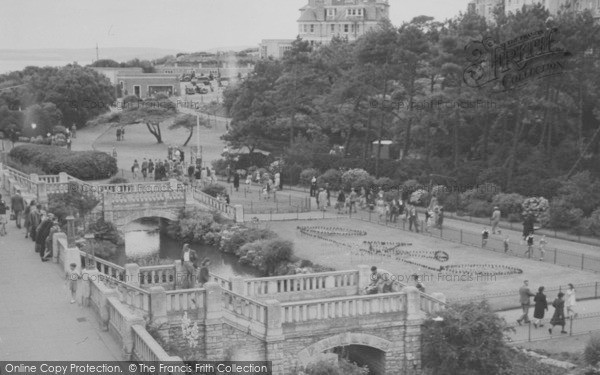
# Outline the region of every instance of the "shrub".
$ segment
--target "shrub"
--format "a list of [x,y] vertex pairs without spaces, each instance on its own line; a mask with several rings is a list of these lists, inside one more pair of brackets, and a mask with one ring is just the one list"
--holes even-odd
[[591,366],[595,366],[600,363],[600,335],[597,334],[592,336],[586,345],[584,352],[584,357],[586,364]]
[[210,184],[202,189],[203,192],[213,197],[216,197],[221,194],[226,194],[228,189],[224,186],[219,184]]
[[85,243],[85,251],[95,256],[112,262],[116,262],[119,255],[118,249],[116,245],[110,241],[98,240],[93,240],[89,243]]
[[480,200],[472,200],[466,207],[466,212],[470,215],[476,217],[486,217],[491,216],[493,209],[492,204],[486,201]]
[[583,213],[581,209],[574,208],[562,199],[558,198],[552,199],[549,209],[549,217],[548,224],[551,228],[558,229],[568,229],[573,228],[579,225],[582,219]]
[[522,211],[522,204],[525,198],[519,194],[513,193],[509,194],[501,193],[494,196],[492,200],[492,206],[498,206],[501,212],[503,217],[508,217],[508,215],[518,213],[519,215]]
[[9,157],[7,159],[7,165],[20,171],[27,174],[33,174],[44,175],[45,173],[42,169],[35,165],[28,164],[24,164]]
[[517,213],[509,213],[507,217],[508,221],[512,223],[522,222],[523,220],[521,214]]
[[415,191],[410,195],[410,199],[409,202],[413,204],[420,205],[426,205],[429,200],[429,192],[423,189],[420,189]]
[[227,174],[227,167],[229,163],[227,160],[223,159],[219,159],[218,160],[214,160],[211,164],[216,174],[222,176],[226,176]]
[[221,245],[223,251],[227,253],[236,253],[244,244],[253,242],[258,240],[275,238],[278,235],[274,232],[266,229],[244,229],[246,228],[236,231],[229,239],[223,241]]
[[67,129],[63,126],[59,125],[52,127],[52,134],[56,135],[57,134],[61,134],[66,135],[67,133]]
[[250,154],[240,154],[236,156],[238,156],[238,160],[235,167],[237,169],[247,169],[251,167],[251,166],[262,167],[268,166],[270,161],[269,157],[261,153],[252,153]]
[[91,195],[83,194],[80,189],[73,186],[68,189],[69,193],[53,194],[48,194],[48,210],[54,214],[63,225],[66,221],[66,216],[77,214],[82,217],[89,213],[99,202],[96,198]]
[[323,187],[327,184],[329,184],[330,189],[335,190],[340,190],[342,185],[342,172],[338,170],[334,169],[329,169],[323,174],[317,178],[317,182],[318,186]]
[[393,180],[387,177],[381,177],[381,178],[374,180],[374,185],[379,188],[383,189],[384,191],[388,191],[392,189],[397,186]]
[[215,226],[215,221],[212,213],[204,211],[199,208],[195,208],[191,210],[184,210],[180,213],[179,220],[175,222],[169,222],[167,226],[167,233],[170,237],[182,242],[198,242],[204,240],[204,238],[208,233],[220,230],[220,225]]
[[121,177],[117,177],[119,176],[111,178],[108,182],[110,184],[125,184],[129,183],[128,179]]
[[317,170],[312,168],[310,168],[302,171],[300,175],[300,184],[303,186],[310,186],[312,178],[318,176],[318,173],[319,174]]
[[84,180],[94,180],[107,178],[113,175],[118,171],[116,161],[113,157],[105,153],[96,151],[71,151],[66,149],[41,145],[28,144],[26,145],[20,145],[12,149],[9,154],[12,158],[23,164],[35,165],[40,167],[47,174],[57,174],[60,172],[65,172],[77,178]]
[[369,173],[362,169],[352,169],[343,173],[342,178],[342,185],[344,189],[348,191],[352,188],[362,188],[369,189],[373,183],[374,180],[372,176],[368,174]]
[[88,230],[95,235],[95,239],[105,241],[111,242],[115,245],[120,246],[124,245],[124,240],[116,226],[111,222],[106,221],[102,218],[101,218],[94,222],[89,225]]
[[491,168],[487,168],[480,172],[477,178],[477,183],[480,184],[490,183],[500,187],[505,188],[505,185],[508,178],[508,169],[501,167],[493,167]]
[[525,199],[522,205],[523,209],[522,215],[525,217],[532,215],[536,217],[536,219],[542,223],[542,225],[546,225],[549,220],[549,205],[548,200],[542,197],[532,197]]
[[270,240],[266,240],[264,249],[264,253],[261,266],[265,267],[267,276],[275,275],[277,268],[281,265],[291,261],[293,254],[293,244],[291,241],[279,239],[272,239]]

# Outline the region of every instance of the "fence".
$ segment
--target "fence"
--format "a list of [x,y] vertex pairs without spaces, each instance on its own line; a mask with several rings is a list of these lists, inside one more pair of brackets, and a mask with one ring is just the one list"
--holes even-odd
[[[581,314],[574,318],[566,317],[564,330],[568,333],[561,333],[562,326],[554,326],[551,333],[547,330],[552,327],[549,323],[552,314],[547,312],[544,321],[544,326],[536,328],[533,324],[533,320],[524,327],[516,327],[516,332],[507,335],[507,340],[516,343],[536,341],[552,339],[559,339],[566,336],[574,336],[592,333],[596,332],[600,332],[600,313]],[[552,307],[549,312],[553,312]]]
[[[600,257],[591,255],[553,248],[546,248],[543,255],[536,244],[529,252],[526,243],[514,243],[509,241],[508,250],[506,253],[503,239],[491,237],[487,239],[485,246],[482,246],[482,234],[470,231],[453,229],[445,227],[440,228],[429,227],[427,232],[423,231],[425,227],[422,219],[418,224],[419,232],[430,237],[435,237],[462,244],[479,247],[489,251],[493,251],[507,254],[513,256],[530,259],[537,259],[544,262],[587,271],[600,272]],[[405,231],[410,230],[410,226],[408,222],[400,218],[395,222],[388,221],[384,214],[381,218],[377,213],[369,211],[361,211],[358,213],[351,213],[343,216],[397,228]],[[325,213],[322,218],[326,218]]]
[[[487,300],[494,311],[499,311],[520,308],[520,304],[518,292],[514,292],[505,292],[493,294],[473,295],[462,298],[449,298],[449,303],[467,303],[471,301],[476,301]],[[574,285],[577,296],[577,300],[596,299],[600,298],[600,282],[590,282],[592,283],[578,284]],[[561,286],[545,287],[544,293],[548,298],[548,300],[553,300],[560,291],[565,291],[569,288],[566,284]]]

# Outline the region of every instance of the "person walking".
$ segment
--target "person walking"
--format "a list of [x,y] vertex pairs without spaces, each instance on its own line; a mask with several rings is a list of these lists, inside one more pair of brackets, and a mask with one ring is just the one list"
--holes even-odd
[[320,188],[318,193],[317,200],[318,206],[320,211],[326,211],[327,205],[327,191],[322,188]]
[[121,126],[121,141],[124,141],[125,130],[123,126]]
[[544,316],[546,311],[548,311],[548,307],[546,295],[542,292],[545,290],[544,286],[540,286],[537,293],[534,298],[534,311],[533,315],[534,319],[534,327],[536,328],[544,326],[543,321]]
[[527,324],[531,322],[529,319],[528,314],[530,307],[530,297],[536,296],[530,291],[528,284],[528,280],[524,280],[524,283],[519,290],[520,299],[520,303],[522,308],[523,313],[517,321],[520,326],[523,322]]
[[487,246],[487,241],[489,237],[489,232],[486,227],[484,227],[482,233],[482,248],[485,248],[486,244]]
[[60,232],[60,228],[58,224],[58,220],[55,218],[53,218],[51,228],[50,228],[48,236],[46,237],[45,250],[44,255],[42,259],[46,261],[52,259],[53,255],[53,235],[56,233]]
[[181,259],[184,272],[182,284],[182,288],[185,289],[193,288],[195,283],[195,275],[196,267],[195,263],[197,259],[196,253],[187,243],[183,245]]
[[386,220],[386,205],[384,200],[382,197],[378,197],[376,203],[378,218],[379,221],[382,221],[382,216],[384,220],[385,218]]
[[46,247],[47,243],[46,240],[50,233],[50,231],[54,224],[54,216],[52,213],[48,213],[42,220],[36,231],[36,251],[39,250],[40,258],[42,262],[45,262],[49,259],[45,258],[46,252]]
[[572,319],[577,317],[578,314],[577,314],[575,310],[576,300],[576,293],[573,284],[569,283],[568,288],[566,294],[565,302],[566,312],[567,316]]
[[15,216],[15,220],[17,228],[21,229],[21,221],[23,212],[25,208],[25,202],[22,196],[21,197],[21,192],[18,188],[15,193],[16,194],[11,197],[11,211],[13,212]]
[[[492,230],[492,234],[496,234],[496,228],[497,228],[500,221],[501,216],[501,212],[499,209],[499,207],[495,206],[493,212],[491,219]],[[500,229],[499,232],[500,234]]]
[[357,200],[358,196],[356,189],[351,189],[351,191],[349,195],[350,205],[349,209],[351,214],[353,212],[355,213],[357,212],[356,205]]
[[544,260],[544,256],[545,256],[547,240],[545,235],[542,235],[542,237],[539,241],[539,248],[540,256],[539,260],[542,261]]
[[409,223],[409,231],[412,231],[413,224],[415,228],[415,232],[418,233],[418,219],[416,210],[415,206],[411,205],[410,205],[407,210],[408,219]]
[[509,252],[510,251],[509,246],[509,239],[508,235],[506,235],[503,241],[505,254]]
[[72,304],[76,302],[77,283],[81,276],[76,269],[77,266],[75,262],[70,264],[70,269],[66,272],[65,281],[66,284],[70,293],[71,298],[70,303]]
[[143,160],[141,166],[141,171],[144,181],[146,180],[148,172],[148,163],[146,159],[147,158],[143,158]]
[[346,199],[345,195],[343,190],[340,190],[340,191],[337,198],[336,207],[335,205],[338,214],[342,214]]
[[31,240],[35,242],[36,241],[37,229],[41,222],[42,216],[42,206],[39,204],[35,205],[37,206],[32,206],[30,210],[30,236]]
[[525,257],[531,258],[532,254],[533,254],[534,238],[533,234],[531,233],[529,233],[526,238],[527,245],[527,249],[525,253],[524,254]]
[[121,141],[121,128],[117,128],[116,131],[116,139],[117,141]]
[[150,158],[148,161],[148,172],[151,176],[152,175],[154,174],[155,166],[153,160]]
[[[238,171],[234,172],[233,181],[233,187],[234,187],[236,192],[240,191],[239,190],[240,180],[240,176],[238,172],[236,172]],[[278,184],[276,183],[276,186],[274,187],[278,188]],[[275,181],[278,182],[277,180]]]
[[311,180],[310,189],[310,196],[312,197],[316,197],[317,191],[317,181],[316,176],[313,176]]
[[136,179],[138,178],[139,164],[137,160],[138,159],[135,159],[131,169],[133,174],[133,178]]
[[0,236],[4,236],[7,235],[6,226],[7,218],[7,214],[8,208],[6,202],[2,199],[2,195],[0,193]]
[[551,326],[548,330],[551,335],[553,330],[554,326],[560,325],[562,327],[561,332],[562,334],[566,334],[565,328],[565,324],[564,305],[565,303],[563,299],[564,293],[559,292],[557,298],[553,301],[552,305],[555,310],[553,315],[550,321]]
[[29,205],[25,208],[24,213],[24,225],[26,233],[25,234],[25,238],[28,238],[29,234],[31,230],[31,213],[32,209],[35,209],[35,200],[32,200]]

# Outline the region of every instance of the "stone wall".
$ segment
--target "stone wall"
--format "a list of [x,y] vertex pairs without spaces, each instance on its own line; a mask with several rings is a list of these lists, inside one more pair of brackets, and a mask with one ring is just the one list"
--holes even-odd
[[251,360],[255,361],[262,360],[266,360],[267,352],[267,346],[265,341],[252,336],[245,332],[226,323],[223,323],[223,338],[225,358],[232,360]]

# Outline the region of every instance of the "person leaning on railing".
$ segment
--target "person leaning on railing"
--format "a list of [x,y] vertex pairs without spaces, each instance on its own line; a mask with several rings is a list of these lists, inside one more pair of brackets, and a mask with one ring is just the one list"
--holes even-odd
[[193,288],[195,283],[195,279],[196,267],[197,256],[195,250],[191,249],[187,243],[183,245],[182,254],[182,264],[184,272],[184,278],[182,284],[183,289]]

